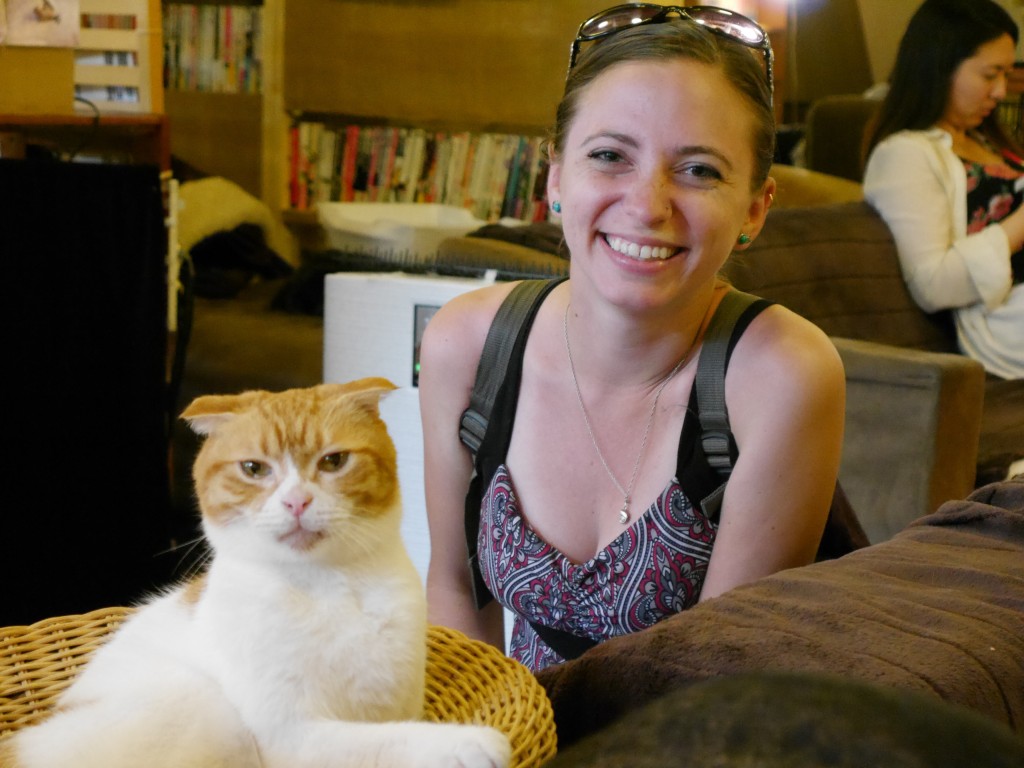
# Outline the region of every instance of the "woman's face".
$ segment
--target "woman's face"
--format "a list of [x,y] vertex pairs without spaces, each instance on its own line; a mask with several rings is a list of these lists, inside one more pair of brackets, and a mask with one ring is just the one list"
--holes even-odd
[[972,56],[962,61],[954,72],[947,104],[944,114],[944,121],[957,130],[967,130],[977,127],[996,107],[1006,95],[1006,75],[1012,69],[1015,57],[1015,47],[1012,39],[1007,33],[1000,37],[981,45]]
[[717,67],[689,60],[626,62],[612,66],[585,88],[566,138],[564,152],[553,161],[549,176],[548,199],[560,201],[565,239],[571,252],[574,277],[582,270],[606,297],[624,306],[641,307],[679,295],[684,286],[709,286],[743,233],[755,237],[762,224],[774,183],[770,179],[763,188],[752,192],[754,118],[748,105]]

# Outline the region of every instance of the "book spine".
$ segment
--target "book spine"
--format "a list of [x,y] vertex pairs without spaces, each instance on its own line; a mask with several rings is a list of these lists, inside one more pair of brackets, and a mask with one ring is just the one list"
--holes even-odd
[[394,193],[394,178],[400,135],[400,129],[393,127],[386,129],[384,140],[384,161],[381,174],[378,200],[382,202],[392,202]]
[[330,184],[329,201],[336,202],[342,200],[342,189],[344,141],[344,131],[335,129],[330,132],[333,139],[332,157],[333,161],[330,173],[329,186]]
[[234,52],[234,15],[232,6],[225,6],[223,10],[222,49],[221,65],[222,75],[222,89],[227,92],[237,92],[237,73]]
[[511,161],[517,141],[517,136],[503,135],[498,138],[497,151],[490,170],[485,220],[494,222],[500,218],[505,197],[505,191],[508,184]]
[[353,125],[346,127],[344,143],[344,154],[342,162],[341,200],[345,202],[353,202],[355,193],[354,189],[360,128]]
[[505,192],[500,211],[500,217],[517,218],[517,212],[519,207],[520,191],[521,164],[526,151],[526,138],[521,136],[513,138],[513,145],[509,156],[508,171],[506,179]]

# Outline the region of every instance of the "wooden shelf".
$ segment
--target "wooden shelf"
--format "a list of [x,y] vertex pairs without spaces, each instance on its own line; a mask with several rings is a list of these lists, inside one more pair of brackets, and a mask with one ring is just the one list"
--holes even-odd
[[164,95],[170,128],[170,151],[177,158],[209,175],[223,176],[257,197],[262,195],[260,157],[262,141],[262,97],[258,94],[219,93],[167,90]]
[[167,117],[162,114],[84,114],[0,114],[0,132],[18,135],[27,144],[38,144],[52,148],[58,154],[72,153],[77,156],[84,154],[103,156],[108,162],[147,164],[154,164],[165,170],[170,169],[170,149]]

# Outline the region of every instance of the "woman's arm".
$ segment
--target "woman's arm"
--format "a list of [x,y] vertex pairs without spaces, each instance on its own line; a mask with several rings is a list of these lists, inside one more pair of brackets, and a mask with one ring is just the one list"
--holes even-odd
[[700,600],[704,600],[771,573],[813,562],[834,491],[841,453],[845,406],[845,378],[841,361],[831,341],[815,326],[782,307],[774,306],[761,313],[743,334],[733,353],[726,379],[726,398],[739,455],[724,494],[720,524]]
[[1024,205],[1017,207],[1014,211],[1001,221],[999,223],[1007,237],[1010,252],[1015,253],[1024,248]]
[[463,410],[468,406],[479,359],[488,328],[509,285],[503,285],[471,292],[455,298],[440,309],[429,322],[421,342],[419,392],[424,444],[424,480],[431,549],[427,580],[428,615],[431,623],[455,628],[472,637],[503,647],[502,610],[493,600],[482,610],[477,610],[473,599],[464,528],[464,505],[472,470],[471,456],[459,438],[459,424]]
[[[1024,218],[1010,222],[1007,228],[994,223],[978,233],[966,235],[966,185],[957,185],[951,174],[960,170],[947,165],[950,159],[938,145],[919,135],[896,135],[879,144],[872,153],[866,168],[864,182],[865,198],[880,214],[893,234],[904,278],[916,302],[927,312],[972,305],[982,301],[991,308],[1003,302],[1012,284],[1010,265],[1011,237],[1024,237]],[[964,195],[963,201],[955,204],[950,200],[955,193]]]

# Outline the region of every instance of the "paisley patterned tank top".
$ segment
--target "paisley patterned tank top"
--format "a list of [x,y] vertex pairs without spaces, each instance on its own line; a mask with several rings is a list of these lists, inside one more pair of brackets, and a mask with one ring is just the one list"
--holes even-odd
[[[709,464],[702,447],[697,387],[692,387],[679,440],[675,475],[653,504],[612,542],[586,562],[577,564],[534,532],[520,504],[505,457],[511,439],[522,372],[522,351],[509,359],[506,375],[494,401],[488,435],[494,444],[488,449],[489,481],[484,491],[475,497],[471,488],[466,505],[479,503],[480,516],[477,540],[478,561],[484,584],[497,601],[516,615],[508,653],[534,671],[565,660],[536,633],[530,622],[598,641],[647,628],[664,618],[687,609],[699,600],[717,529],[717,512],[705,513],[701,505],[702,497],[720,486],[723,480]],[[749,306],[736,322],[729,340],[729,353],[755,316],[772,303],[762,299]]]
[[529,621],[599,640],[643,629],[697,603],[715,538],[715,528],[699,508],[693,507],[674,478],[647,511],[591,560],[577,564],[542,539],[523,516],[508,469],[503,463],[496,472],[484,496],[478,545],[483,580],[499,602],[515,614],[509,654],[535,671],[563,660],[536,634]]

